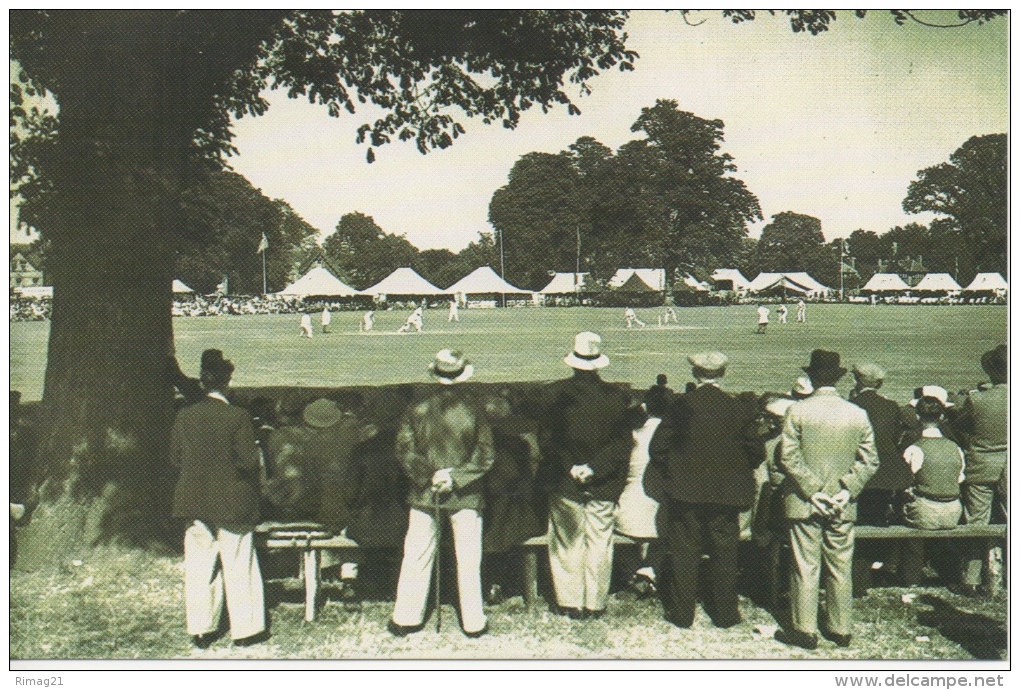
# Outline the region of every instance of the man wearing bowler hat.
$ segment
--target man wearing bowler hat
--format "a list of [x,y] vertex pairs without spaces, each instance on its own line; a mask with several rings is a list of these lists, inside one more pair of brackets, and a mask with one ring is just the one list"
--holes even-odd
[[253,427],[248,412],[230,404],[225,396],[234,368],[219,349],[209,349],[202,353],[200,379],[207,396],[201,401],[181,410],[171,431],[171,461],[181,469],[173,499],[173,516],[188,521],[184,539],[185,591],[187,629],[196,647],[207,648],[217,635],[224,598],[229,615],[231,635],[235,645],[244,646],[263,640],[265,633],[265,616],[262,580],[253,541],[253,530],[259,520],[260,465]]
[[658,515],[659,534],[667,543],[672,573],[664,589],[665,618],[678,627],[689,628],[694,620],[698,587],[698,573],[703,552],[710,554],[708,587],[710,598],[705,607],[715,626],[728,628],[741,622],[736,589],[739,537],[739,512],[751,508],[755,493],[754,469],[766,458],[763,443],[751,432],[758,414],[756,397],[729,395],[718,386],[730,360],[722,352],[703,352],[688,356],[697,387],[676,399],[653,436],[649,450],[650,460],[644,476],[645,492],[662,503]]
[[780,489],[789,526],[793,565],[790,597],[793,628],[776,631],[776,640],[808,649],[817,648],[819,587],[823,565],[825,570],[826,624],[821,630],[822,635],[844,648],[851,642],[852,566],[857,497],[879,466],[873,430],[866,412],[860,407],[842,399],[835,387],[847,370],[841,366],[839,353],[818,349],[811,353],[810,364],[804,368],[815,389],[814,395],[791,405],[785,417],[779,466],[785,477]]
[[549,494],[549,556],[558,612],[574,619],[597,618],[604,614],[608,597],[613,555],[612,537],[616,504],[626,482],[633,439],[626,413],[630,403],[630,395],[620,387],[602,381],[598,372],[609,364],[609,358],[601,352],[601,338],[593,332],[582,332],[575,337],[573,349],[563,360],[574,372],[572,377],[551,383],[542,392],[538,407],[543,427],[540,443],[543,458],[536,475],[536,486]]

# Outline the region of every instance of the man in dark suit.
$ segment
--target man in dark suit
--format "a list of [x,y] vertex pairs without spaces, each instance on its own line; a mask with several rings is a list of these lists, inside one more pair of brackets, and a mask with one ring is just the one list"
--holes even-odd
[[609,364],[609,358],[600,351],[601,338],[591,331],[576,335],[573,350],[563,361],[575,371],[572,377],[551,383],[542,393],[537,409],[543,428],[540,444],[543,458],[536,477],[536,485],[549,496],[549,559],[559,612],[574,619],[597,618],[604,614],[608,598],[613,556],[613,532],[616,504],[625,484],[633,441],[626,415],[630,402],[630,395],[620,387],[601,381],[598,371]]
[[751,508],[755,491],[754,470],[765,458],[764,446],[751,432],[757,413],[756,398],[733,396],[721,390],[718,382],[725,374],[729,359],[720,352],[705,352],[688,356],[697,385],[695,389],[677,398],[656,431],[650,446],[650,461],[645,473],[644,486],[647,494],[660,502],[658,534],[666,539],[671,567],[664,604],[666,619],[678,627],[687,628],[693,624],[696,605],[698,572],[703,551],[710,555],[710,604],[706,609],[715,625],[726,628],[741,622],[736,589],[740,511]]
[[171,435],[171,461],[181,469],[173,499],[173,516],[189,522],[184,536],[186,627],[196,647],[207,648],[216,637],[225,598],[230,621],[231,634],[235,645],[246,646],[265,639],[265,616],[262,581],[252,535],[259,518],[259,456],[249,415],[244,409],[230,404],[225,396],[234,368],[220,350],[210,349],[202,354],[200,379],[207,397],[178,413]]
[[[857,524],[883,526],[897,522],[904,491],[912,485],[913,477],[909,466],[902,458],[901,440],[908,427],[903,410],[899,404],[878,394],[886,376],[885,370],[877,364],[866,362],[857,364],[853,370],[856,383],[849,396],[850,401],[865,410],[873,429],[880,466],[858,498],[858,513]],[[888,541],[859,544],[855,553],[853,576],[854,592],[857,596],[865,594],[871,585],[872,564],[881,561],[885,572],[896,573],[905,580],[904,584],[916,584],[920,576],[920,564],[910,563],[905,571],[901,570],[901,557],[902,546],[899,540]]]

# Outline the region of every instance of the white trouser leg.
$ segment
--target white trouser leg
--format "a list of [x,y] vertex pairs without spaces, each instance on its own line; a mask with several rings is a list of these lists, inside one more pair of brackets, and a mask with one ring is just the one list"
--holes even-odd
[[231,636],[234,640],[243,639],[261,633],[265,628],[265,614],[263,586],[256,552],[253,545],[253,536],[251,532],[237,533],[220,528],[217,533],[221,561],[227,608],[230,620]]
[[600,611],[606,608],[610,584],[613,556],[613,542],[612,538],[615,521],[615,503],[610,501],[591,500],[584,504],[584,546],[586,551],[584,555],[584,604],[587,609]]
[[450,514],[456,555],[458,586],[462,624],[465,632],[472,633],[480,631],[486,623],[483,607],[480,572],[482,555],[482,516],[474,509],[464,509]]
[[583,504],[577,503],[561,496],[553,496],[550,501],[549,522],[549,560],[557,602],[562,607],[580,609],[584,607],[585,563],[585,512]]
[[216,566],[219,553],[215,538],[203,522],[196,521],[186,529],[184,537],[185,589],[186,623],[188,635],[199,635],[215,632],[219,625],[224,595],[222,570]]
[[422,624],[429,594],[433,565],[436,554],[438,526],[429,513],[411,507],[407,533],[405,537],[403,557],[398,582],[393,618],[394,624],[411,627]]

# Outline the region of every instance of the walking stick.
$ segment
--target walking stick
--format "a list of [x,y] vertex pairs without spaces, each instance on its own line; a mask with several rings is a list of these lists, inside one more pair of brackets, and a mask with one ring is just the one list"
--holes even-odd
[[440,570],[442,524],[440,520],[439,493],[433,486],[433,500],[436,541],[434,561],[435,602],[436,612],[436,632],[441,633],[441,613],[440,590]]

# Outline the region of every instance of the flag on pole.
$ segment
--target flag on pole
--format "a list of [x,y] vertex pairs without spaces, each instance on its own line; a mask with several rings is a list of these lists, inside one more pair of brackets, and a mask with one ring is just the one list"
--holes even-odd
[[257,249],[257,253],[263,253],[269,246],[267,237],[264,231],[262,237]]

